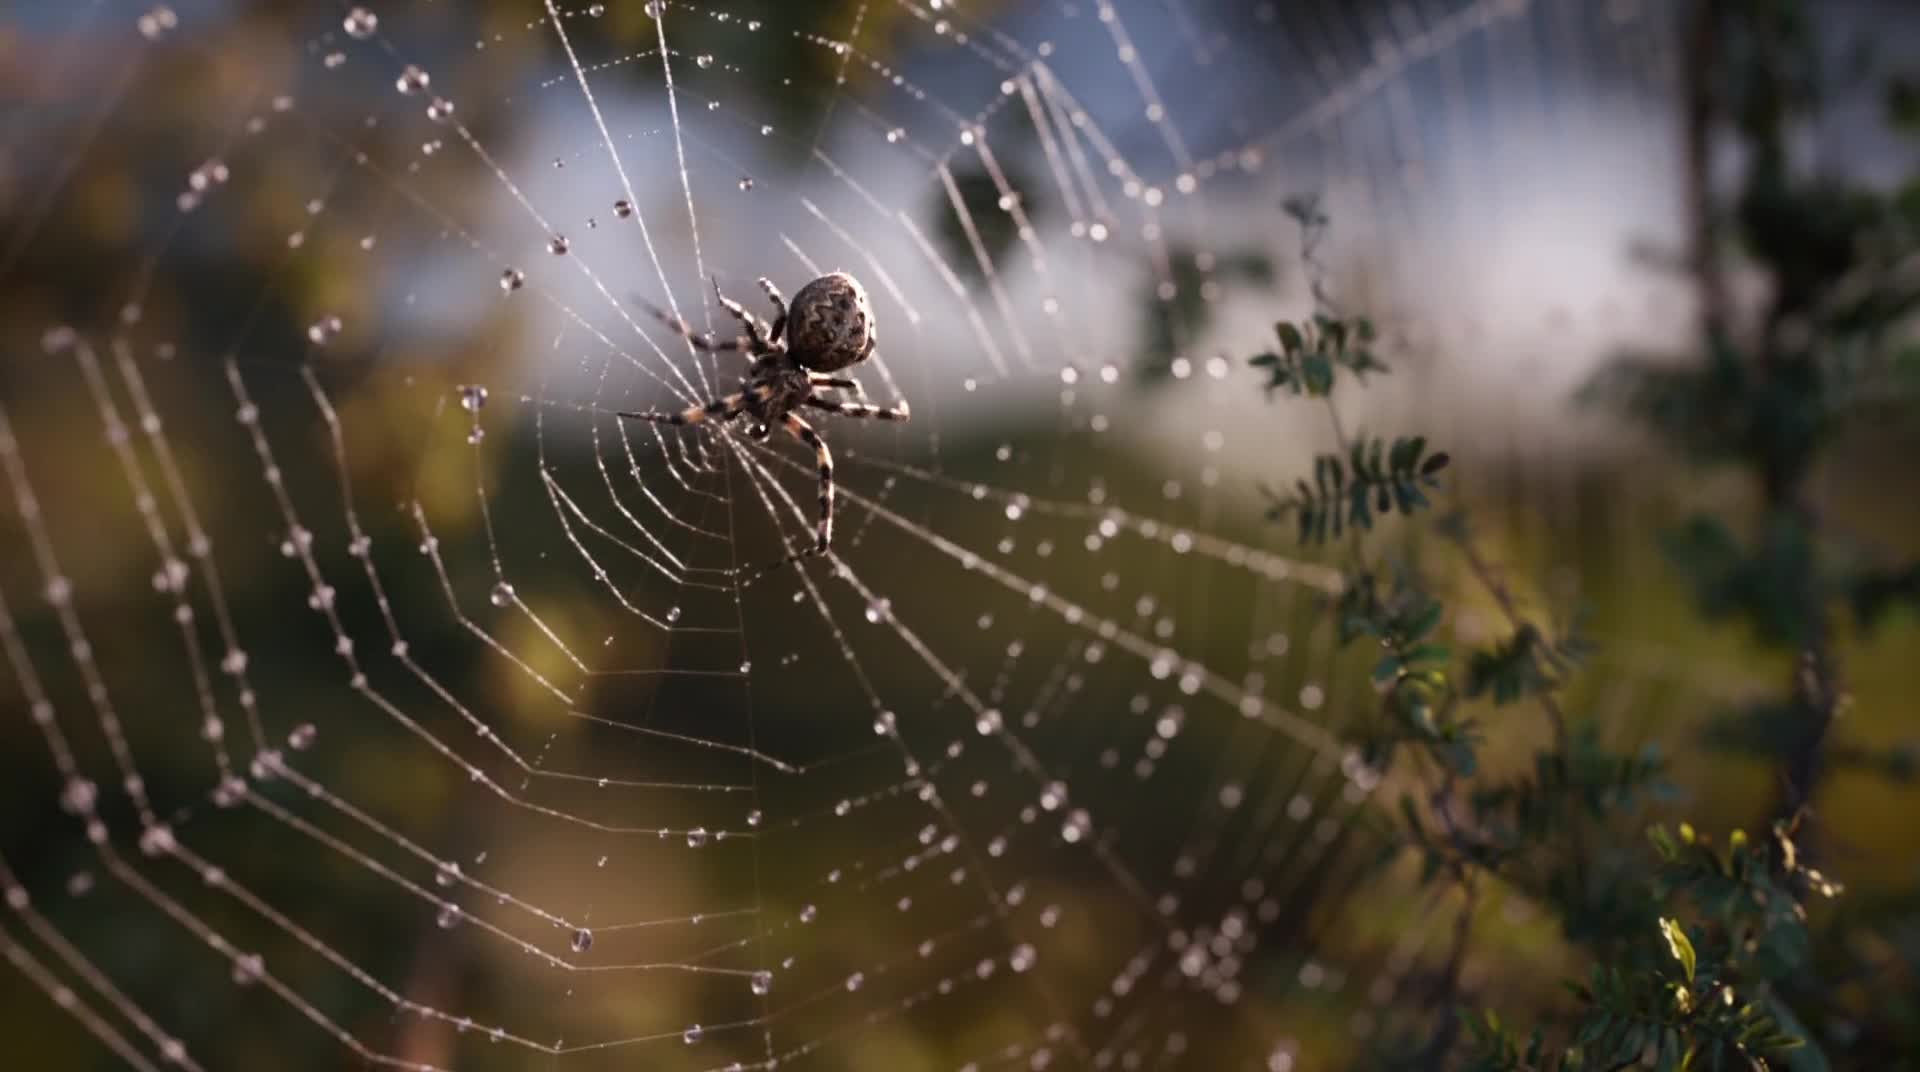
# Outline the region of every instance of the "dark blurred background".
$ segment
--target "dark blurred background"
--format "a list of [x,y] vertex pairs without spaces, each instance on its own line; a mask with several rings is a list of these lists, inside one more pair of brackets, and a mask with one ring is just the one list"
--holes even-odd
[[[0,19],[0,595],[9,669],[0,676],[0,877],[19,910],[1,920],[0,1031],[9,1067],[448,1068],[1334,1067],[1353,1061],[1433,975],[1446,943],[1441,899],[1381,857],[1380,791],[1336,741],[1374,702],[1364,654],[1336,650],[1324,569],[1262,518],[1261,482],[1288,482],[1330,434],[1321,411],[1270,406],[1244,365],[1278,317],[1306,312],[1312,271],[1383,325],[1393,376],[1341,408],[1358,427],[1423,433],[1455,452],[1450,492],[1521,597],[1555,615],[1585,605],[1600,651],[1576,698],[1610,741],[1665,750],[1695,822],[1754,822],[1776,790],[1770,765],[1701,743],[1719,714],[1779,684],[1748,636],[1698,623],[1651,534],[1690,503],[1744,504],[1738,483],[1665,464],[1633,433],[1571,399],[1601,360],[1628,347],[1683,350],[1694,309],[1666,266],[1685,235],[1678,100],[1684,66],[1672,5],[1645,0],[1306,2],[591,3],[125,4],[16,3]],[[756,311],[763,273],[789,293],[827,268],[850,269],[873,291],[883,347],[858,374],[876,401],[911,400],[911,425],[825,428],[841,465],[837,556],[735,592],[726,571],[771,559],[812,526],[812,467],[796,444],[663,435],[610,414],[700,401],[738,375],[727,356],[697,358],[629,299],[672,305],[698,328],[728,332],[708,278]],[[1823,785],[1831,871],[1866,893],[1912,885],[1913,621],[1845,644],[1856,751]],[[1850,432],[1819,490],[1867,553],[1920,547],[1907,467],[1916,429],[1895,423]],[[1530,1007],[1568,955],[1524,898],[1494,896],[1464,979],[1486,1001]],[[1843,80],[1809,150],[1868,180],[1911,164],[1872,120],[1870,84]],[[1833,4],[1821,23],[1838,71],[1864,71],[1913,42],[1913,13],[1899,4]],[[1333,219],[1315,268],[1279,203],[1310,191]],[[1469,641],[1493,629],[1494,607],[1467,593],[1446,628]]]

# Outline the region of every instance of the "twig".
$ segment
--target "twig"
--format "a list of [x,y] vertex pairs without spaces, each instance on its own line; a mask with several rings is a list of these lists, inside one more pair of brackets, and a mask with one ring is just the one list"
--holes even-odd
[[[1458,548],[1473,575],[1499,606],[1514,630],[1530,629],[1541,638],[1543,646],[1551,647],[1550,634],[1541,630],[1522,614],[1510,590],[1464,532],[1452,527],[1443,526],[1446,535]],[[1554,734],[1556,750],[1564,756],[1570,747],[1566,714],[1549,688],[1535,691],[1535,698],[1546,715]],[[1551,684],[1558,684],[1556,673]]]

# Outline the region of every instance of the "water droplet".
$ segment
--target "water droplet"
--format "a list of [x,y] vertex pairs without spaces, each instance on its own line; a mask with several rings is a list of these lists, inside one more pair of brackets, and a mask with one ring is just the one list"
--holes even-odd
[[435,98],[429,105],[426,111],[428,118],[437,122],[443,122],[450,121],[456,108],[453,103],[443,98]]
[[425,71],[412,64],[406,66],[396,80],[396,87],[402,94],[413,95],[424,91],[430,83],[430,77]]
[[753,809],[747,813],[745,820],[748,826],[756,828],[760,826],[763,820],[763,813],[758,809]]
[[860,972],[855,972],[848,976],[845,982],[845,989],[850,992],[858,991],[864,985],[864,975]]
[[750,978],[750,988],[753,994],[764,996],[770,992],[772,984],[772,972],[764,970],[753,972]]
[[632,216],[634,210],[631,202],[625,199],[615,200],[613,207],[616,217],[624,219]]
[[676,622],[680,619],[682,612],[680,607],[675,606],[668,609],[665,616],[666,621],[670,623]]
[[310,342],[317,345],[323,345],[339,335],[343,328],[343,323],[340,317],[329,315],[316,321],[307,328],[307,336]]
[[817,916],[817,908],[812,904],[807,904],[801,909],[798,917],[800,922],[804,924],[812,922]]
[[343,27],[349,36],[358,39],[366,39],[376,32],[378,24],[378,16],[364,7],[356,6],[350,10],[343,20]]
[[584,953],[590,949],[595,939],[591,930],[583,927],[576,930],[572,936],[571,943],[571,949],[576,953]]
[[763,136],[771,136],[774,132],[774,127],[769,124],[763,124],[760,128],[760,134]]
[[703,847],[709,840],[709,832],[703,827],[696,827],[689,830],[686,835],[686,842],[689,847]]
[[264,973],[264,959],[259,953],[249,953],[236,956],[232,964],[231,979],[236,986],[248,986],[259,980]]
[[564,235],[556,234],[549,240],[548,247],[549,252],[554,255],[564,255],[570,248],[568,240]]
[[749,176],[742,176],[738,182],[738,186],[741,191],[745,192],[753,190],[755,185],[754,179]]
[[645,13],[650,17],[658,19],[663,15],[665,5],[663,0],[647,0],[644,9]]
[[1089,814],[1083,809],[1074,809],[1068,816],[1061,829],[1061,838],[1069,843],[1076,843],[1084,839],[1091,831],[1091,822]]
[[978,733],[983,736],[987,736],[999,731],[1002,727],[1002,715],[997,709],[988,709],[977,716],[975,726]]
[[606,9],[604,4],[596,3],[589,6],[588,13],[590,17],[598,18],[604,15]]
[[500,278],[500,286],[503,291],[510,293],[519,289],[524,285],[525,279],[524,275],[519,269],[509,268],[504,270]]
[[68,780],[61,794],[61,804],[66,811],[74,815],[84,815],[91,814],[98,796],[97,788],[92,781],[76,777]]
[[302,723],[294,728],[288,735],[287,742],[290,748],[296,751],[303,751],[310,747],[318,735],[316,728],[312,723]]
[[704,1032],[700,1024],[694,1024],[685,1030],[682,1035],[683,1043],[690,1045],[698,1043],[702,1039]]
[[478,413],[485,405],[488,398],[488,389],[482,385],[472,384],[458,387],[461,407],[469,412]]
[[703,54],[697,55],[695,60],[696,66],[702,69],[709,69],[713,66],[714,58],[711,54]]
[[451,929],[459,923],[462,914],[459,908],[451,904],[447,904],[442,906],[436,918],[436,925],[442,929]]
[[739,673],[744,674],[750,673],[752,668],[752,664],[750,660],[743,660],[739,665],[738,669]]
[[883,711],[876,718],[873,724],[873,732],[879,736],[886,736],[894,731],[896,723],[895,714],[890,711]]
[[497,607],[507,607],[514,603],[516,596],[514,587],[509,582],[501,581],[494,585],[489,596],[490,602]]
[[141,15],[136,21],[139,32],[148,39],[159,39],[168,31],[176,27],[178,22],[176,13],[167,5],[158,5],[146,13]]

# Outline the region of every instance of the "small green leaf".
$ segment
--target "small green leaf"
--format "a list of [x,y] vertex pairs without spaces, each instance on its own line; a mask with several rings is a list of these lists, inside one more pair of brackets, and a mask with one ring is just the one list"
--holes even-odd
[[1447,646],[1438,644],[1422,644],[1414,647],[1407,652],[1406,659],[1408,663],[1445,663],[1450,657],[1451,651]]
[[1417,642],[1425,638],[1439,622],[1444,612],[1443,605],[1437,601],[1428,603],[1410,618],[1404,626],[1404,633],[1409,641]]
[[1304,337],[1298,328],[1290,322],[1282,321],[1276,324],[1276,333],[1283,347],[1288,354],[1298,354],[1304,349],[1305,345]]
[[1347,342],[1347,325],[1341,321],[1323,318],[1322,331],[1334,350],[1344,350]]
[[1655,824],[1648,827],[1647,834],[1650,841],[1663,859],[1670,861],[1677,856],[1678,848],[1672,836],[1662,824]]
[[1661,930],[1667,941],[1673,956],[1680,962],[1687,980],[1691,985],[1695,977],[1696,954],[1692,943],[1677,920],[1662,918],[1660,922]]

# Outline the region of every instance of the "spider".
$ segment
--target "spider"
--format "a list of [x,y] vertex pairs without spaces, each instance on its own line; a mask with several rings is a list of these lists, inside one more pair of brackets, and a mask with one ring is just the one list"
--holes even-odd
[[832,455],[819,434],[796,410],[808,408],[848,417],[907,422],[911,410],[903,399],[896,408],[844,401],[819,393],[823,389],[840,389],[863,397],[863,389],[854,379],[832,375],[870,358],[877,344],[874,320],[864,288],[849,273],[833,272],[806,283],[788,305],[774,284],[764,277],[757,281],[776,311],[770,326],[729,298],[713,283],[718,302],[743,326],[745,334],[724,342],[694,331],[685,322],[643,301],[642,307],[704,352],[738,352],[752,360],[736,392],[678,412],[619,412],[620,417],[676,425],[724,422],[743,414],[751,418],[748,436],[763,440],[779,424],[816,453],[820,483],[817,527],[812,545],[757,570],[746,583],[783,566],[827,553],[831,543],[834,491]]

